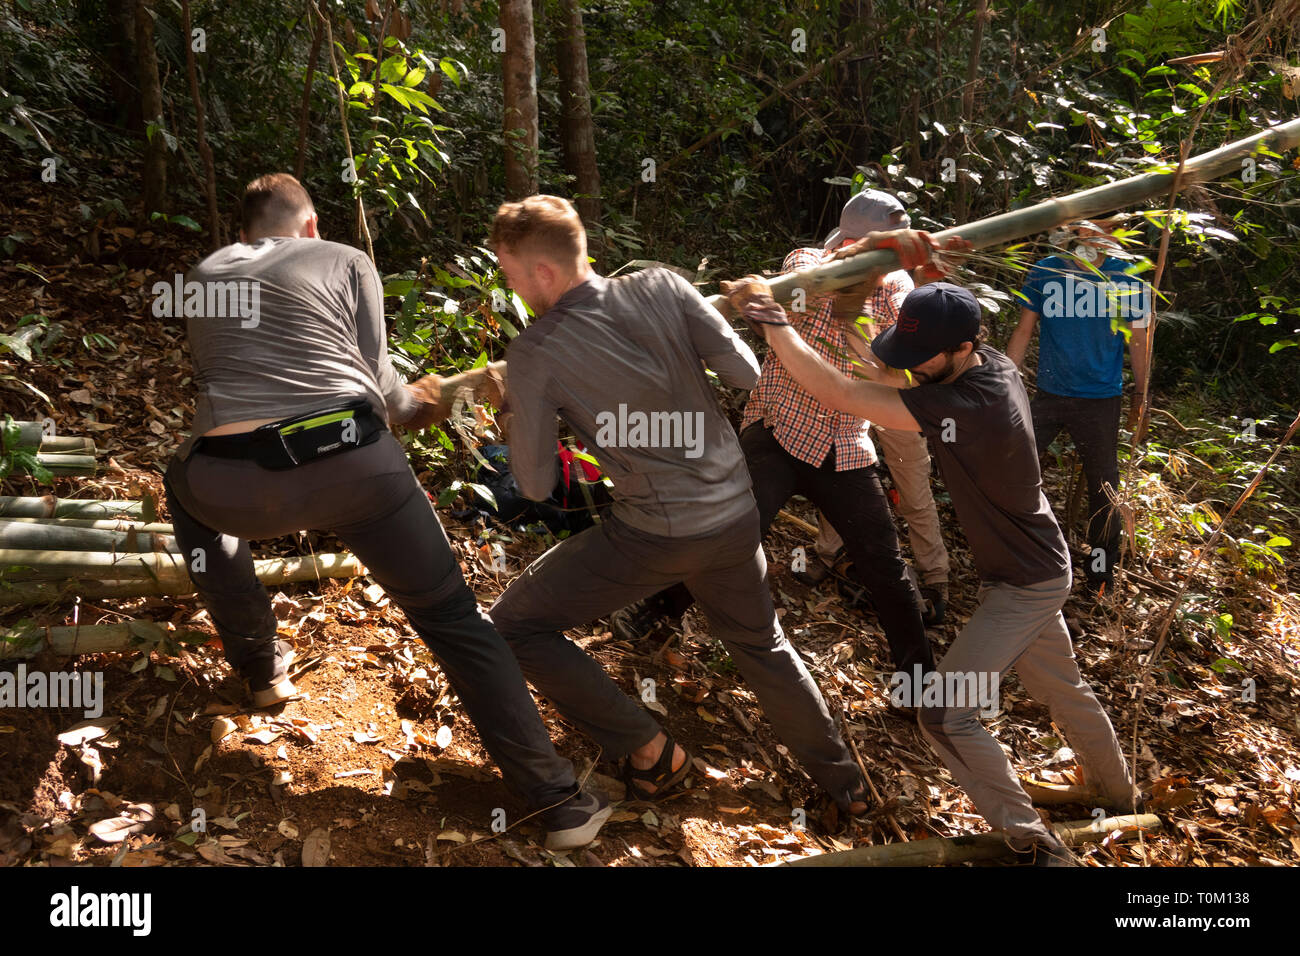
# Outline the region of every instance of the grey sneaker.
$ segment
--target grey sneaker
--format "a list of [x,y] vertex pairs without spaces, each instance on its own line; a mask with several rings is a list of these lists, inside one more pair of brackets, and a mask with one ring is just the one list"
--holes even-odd
[[268,708],[296,695],[297,691],[288,675],[288,671],[294,657],[293,646],[287,641],[276,637],[269,649],[269,653],[260,654],[245,661],[239,669],[239,675],[244,682],[256,708]]
[[548,851],[561,851],[583,847],[591,842],[614,810],[603,795],[582,790],[564,803],[545,812],[542,816],[542,822],[546,835],[544,846]]

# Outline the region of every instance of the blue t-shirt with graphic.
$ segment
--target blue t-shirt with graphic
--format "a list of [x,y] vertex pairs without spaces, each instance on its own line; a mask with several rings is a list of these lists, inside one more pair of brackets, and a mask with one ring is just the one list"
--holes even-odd
[[1140,329],[1148,324],[1150,311],[1149,285],[1126,272],[1134,263],[1114,257],[1105,257],[1098,275],[1072,257],[1050,256],[1033,265],[1021,290],[1026,299],[1024,305],[1039,314],[1041,325],[1037,382],[1040,389],[1061,396],[1085,398],[1110,398],[1121,394],[1125,340],[1121,322]]

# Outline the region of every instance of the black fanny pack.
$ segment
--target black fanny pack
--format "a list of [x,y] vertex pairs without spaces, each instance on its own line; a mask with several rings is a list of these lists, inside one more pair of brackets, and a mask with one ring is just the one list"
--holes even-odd
[[218,457],[251,460],[270,470],[284,470],[374,442],[387,428],[366,399],[358,399],[343,405],[311,412],[263,425],[252,432],[234,435],[202,437],[196,445],[195,451]]

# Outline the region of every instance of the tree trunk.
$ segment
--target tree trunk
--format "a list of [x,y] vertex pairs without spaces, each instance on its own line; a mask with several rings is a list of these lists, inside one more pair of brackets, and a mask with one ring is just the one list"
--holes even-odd
[[134,6],[135,0],[105,0],[102,8],[98,3],[79,0],[75,7],[81,26],[79,31],[87,47],[98,47],[103,53],[100,70],[111,101],[105,108],[115,109],[119,125],[131,132],[141,132],[143,128],[139,91],[134,81],[136,77]]
[[299,117],[299,131],[295,164],[295,177],[301,180],[304,175],[310,117],[311,93],[324,34],[322,22],[314,13],[314,9],[308,11],[313,23],[313,39],[306,70]]
[[590,231],[599,224],[601,216],[600,180],[598,171],[584,28],[581,9],[578,0],[562,0],[563,19],[560,28],[556,59],[559,76],[561,108],[560,124],[562,150],[566,171],[575,178],[575,206]]
[[213,155],[206,138],[205,123],[205,112],[198,81],[196,59],[193,43],[189,0],[181,0],[182,16],[182,40],[185,44],[188,80],[196,118],[196,146],[203,163],[211,245],[213,251],[226,245],[226,229],[219,213]]
[[[985,25],[989,18],[988,0],[976,0],[974,19],[973,35],[962,101],[962,126],[960,140],[963,155],[969,151],[969,135],[967,131],[974,117],[976,89],[979,76],[979,64]],[[957,207],[956,222],[964,221],[969,211],[969,184],[967,178],[959,170],[957,181]],[[958,156],[958,167],[962,165],[963,156]]]
[[502,55],[503,93],[503,126],[505,149],[504,159],[507,200],[516,200],[535,194],[538,186],[538,111],[535,66],[533,20],[531,0],[502,0],[500,10],[500,24],[504,32],[505,48]]
[[167,165],[168,153],[163,115],[164,111],[161,84],[154,41],[153,0],[135,0],[134,14],[136,49],[136,70],[139,84],[144,123],[157,125],[152,138],[147,138],[144,151],[142,194],[144,218],[163,210],[167,192]]

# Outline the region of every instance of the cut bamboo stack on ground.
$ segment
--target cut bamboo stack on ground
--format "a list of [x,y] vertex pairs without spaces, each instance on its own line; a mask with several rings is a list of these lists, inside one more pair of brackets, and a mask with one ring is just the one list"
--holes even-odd
[[77,436],[46,435],[44,422],[20,421],[14,423],[19,427],[19,448],[33,452],[39,463],[56,476],[93,476],[97,471],[96,458],[98,451],[92,438]]
[[[82,551],[7,550],[0,552],[0,608],[52,603],[77,597],[89,599],[187,595],[195,591],[185,560],[173,552],[109,553]],[[366,572],[360,562],[351,554],[330,553],[317,555],[262,559],[253,562],[258,580],[267,585],[314,582],[328,578],[358,577]]]
[[[186,561],[200,559],[197,555],[182,556],[171,524],[140,521],[144,508],[140,501],[61,500],[47,495],[41,498],[0,497],[0,608],[52,603],[73,598],[121,598],[191,594],[195,590]],[[262,584],[278,585],[364,575],[363,565],[351,554],[328,554],[255,560],[255,571]]]

